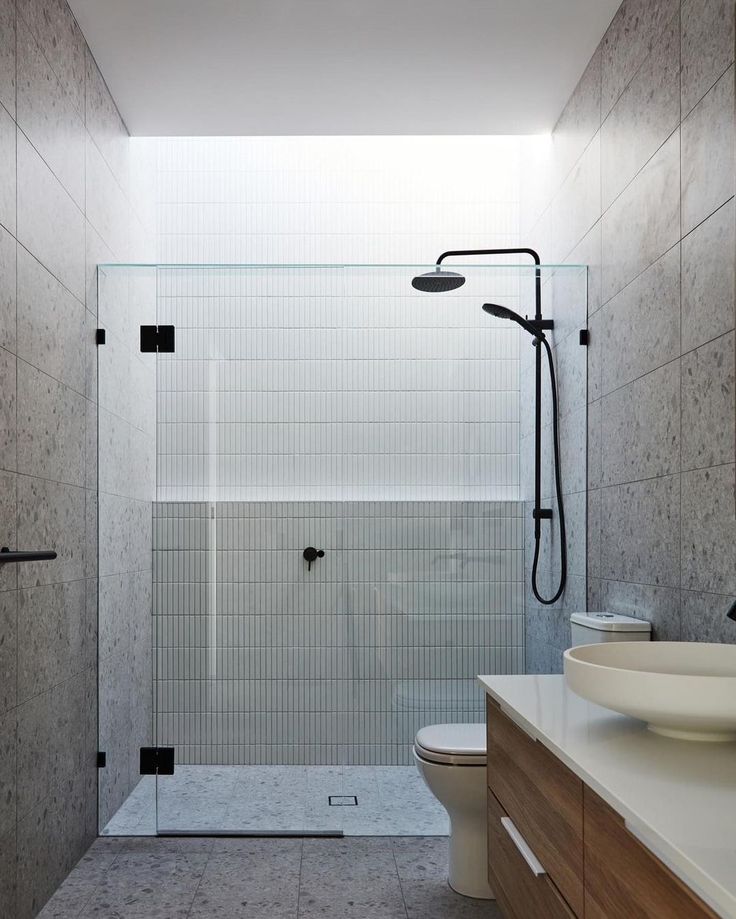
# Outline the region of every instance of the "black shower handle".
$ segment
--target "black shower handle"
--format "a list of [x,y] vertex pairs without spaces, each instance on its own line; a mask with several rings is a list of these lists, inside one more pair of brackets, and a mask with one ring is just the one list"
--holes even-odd
[[303,552],[303,557],[308,563],[308,570],[311,570],[311,563],[317,559],[325,556],[324,550],[318,550],[312,546],[307,546]]

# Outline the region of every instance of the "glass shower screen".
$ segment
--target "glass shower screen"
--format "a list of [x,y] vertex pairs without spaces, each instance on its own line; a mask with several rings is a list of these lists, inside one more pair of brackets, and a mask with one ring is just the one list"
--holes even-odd
[[[106,340],[99,348],[100,740],[107,764],[100,774],[100,827],[106,833],[446,834],[446,815],[421,782],[410,753],[415,732],[426,723],[484,720],[483,697],[474,676],[525,671],[525,531],[530,501],[528,385],[520,376],[531,342],[518,327],[481,311],[489,299],[523,313],[533,312],[533,268],[513,266],[461,266],[467,283],[447,294],[414,291],[411,278],[432,266],[100,266],[99,322]],[[560,347],[586,323],[586,269],[543,267],[544,312],[559,321],[559,356],[582,366],[582,376],[561,375],[562,413],[585,407],[585,355]],[[173,748],[174,774],[140,775],[141,747],[149,761]]]

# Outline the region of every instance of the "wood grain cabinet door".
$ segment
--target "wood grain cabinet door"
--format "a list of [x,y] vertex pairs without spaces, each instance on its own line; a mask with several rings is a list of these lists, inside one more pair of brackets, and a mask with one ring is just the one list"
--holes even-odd
[[690,890],[661,862],[627,831],[623,819],[598,796],[586,786],[584,792],[585,885],[585,919],[716,919],[716,914]]
[[505,919],[576,919],[574,915],[557,889],[546,873],[541,873],[542,864],[534,865],[536,857],[490,790],[488,800],[488,877]]
[[[583,783],[547,749],[528,735],[503,713],[498,705],[489,698],[487,708],[487,754],[488,786],[543,865],[547,873],[576,915],[582,917],[584,906],[583,873]],[[519,919],[536,919],[533,913]]]

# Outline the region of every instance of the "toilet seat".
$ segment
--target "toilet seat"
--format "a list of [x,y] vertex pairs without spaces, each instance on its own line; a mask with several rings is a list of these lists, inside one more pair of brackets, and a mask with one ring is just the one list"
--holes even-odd
[[415,740],[415,751],[420,758],[433,763],[457,766],[485,766],[487,761],[486,750],[486,725],[472,723],[470,724],[443,724],[427,726],[418,731]]

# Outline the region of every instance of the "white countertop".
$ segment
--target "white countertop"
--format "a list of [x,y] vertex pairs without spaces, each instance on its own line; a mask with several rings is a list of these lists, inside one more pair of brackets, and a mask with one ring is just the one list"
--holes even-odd
[[485,691],[500,703],[502,710],[525,731],[548,748],[625,819],[628,829],[723,918],[736,919],[736,743],[704,743],[670,739],[648,731],[644,723],[589,703],[568,690],[563,675],[478,676]]

